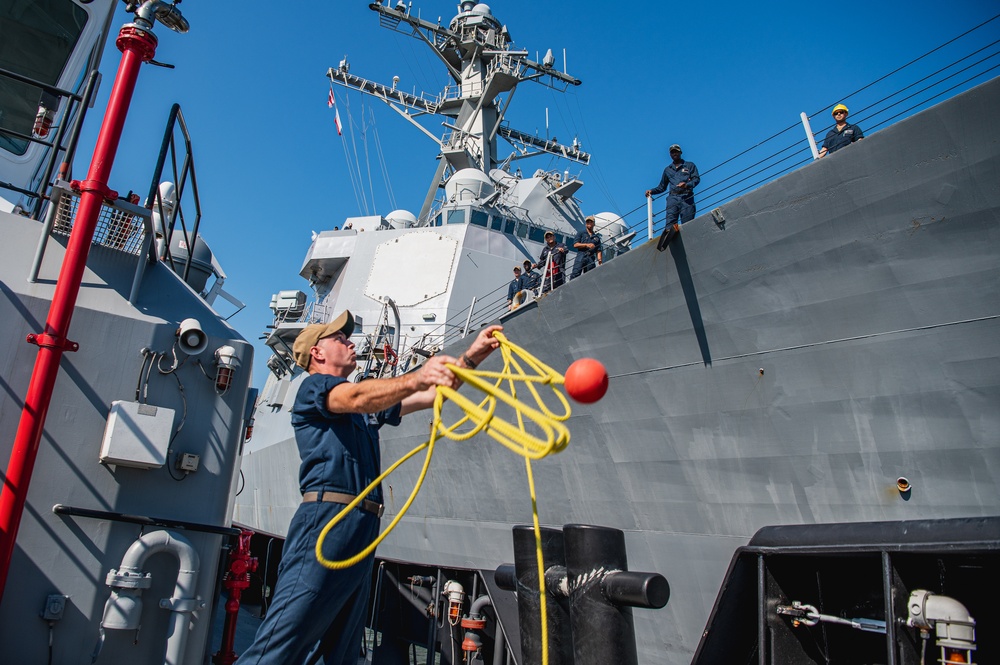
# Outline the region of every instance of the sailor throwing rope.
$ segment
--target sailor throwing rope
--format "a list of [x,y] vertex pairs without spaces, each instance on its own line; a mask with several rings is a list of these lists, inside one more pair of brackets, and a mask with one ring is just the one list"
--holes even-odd
[[461,381],[449,367],[471,370],[487,358],[501,342],[493,335],[503,329],[499,326],[484,328],[461,357],[433,356],[417,371],[402,376],[354,383],[347,381],[357,364],[354,344],[350,339],[355,327],[353,315],[345,310],[330,323],[309,325],[298,335],[293,348],[296,363],[309,373],[299,389],[292,412],[292,422],[301,458],[299,478],[303,499],[290,523],[272,603],[251,647],[237,660],[238,665],[273,663],[285,665],[314,662],[336,665],[355,665],[359,654],[374,548],[352,568],[328,568],[317,560],[316,546],[322,530],[346,506],[356,502],[359,509],[344,513],[335,537],[322,540],[322,555],[329,560],[341,560],[367,547],[379,534],[383,498],[379,483],[362,498],[357,495],[381,475],[381,461],[378,430],[383,424],[398,425],[403,415],[433,406],[440,386],[454,390]]

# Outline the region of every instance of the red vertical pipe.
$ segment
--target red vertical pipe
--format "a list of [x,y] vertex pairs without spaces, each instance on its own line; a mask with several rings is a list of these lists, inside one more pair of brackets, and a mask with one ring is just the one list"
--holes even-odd
[[242,591],[250,587],[250,574],[258,570],[258,558],[250,556],[250,543],[254,532],[244,529],[239,536],[237,548],[229,553],[229,567],[221,584],[229,593],[229,599],[225,605],[225,616],[221,648],[212,658],[213,665],[232,665],[239,658],[234,649],[235,636]]
[[112,195],[107,185],[141,64],[152,59],[156,46],[155,35],[128,24],[121,30],[116,43],[123,55],[110,96],[108,107],[95,147],[93,159],[86,180],[78,184],[82,195],[46,321],[44,333],[28,335],[28,342],[37,344],[39,348],[0,496],[0,600],[2,598],[31,477],[62,354],[66,349],[75,351],[77,347],[67,336],[96,226],[103,201]]

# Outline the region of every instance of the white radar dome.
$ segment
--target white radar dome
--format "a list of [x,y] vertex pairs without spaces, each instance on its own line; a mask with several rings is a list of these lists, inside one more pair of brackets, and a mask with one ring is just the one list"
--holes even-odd
[[607,212],[602,212],[594,215],[595,221],[595,230],[602,235],[602,238],[607,241],[614,241],[620,238],[627,233],[628,229],[623,219],[615,213]]
[[476,201],[487,197],[494,193],[495,187],[487,175],[476,169],[467,168],[458,171],[450,177],[445,186],[446,197],[449,202]]
[[410,228],[415,226],[417,220],[414,214],[406,210],[399,209],[391,212],[384,217],[392,229]]
[[475,15],[490,16],[491,14],[491,8],[487,4],[481,3],[472,8],[471,13]]

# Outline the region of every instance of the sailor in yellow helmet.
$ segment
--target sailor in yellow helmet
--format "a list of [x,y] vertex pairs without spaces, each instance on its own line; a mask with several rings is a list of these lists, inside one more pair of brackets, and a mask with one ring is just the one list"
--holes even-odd
[[843,104],[837,104],[832,111],[836,124],[827,134],[819,154],[821,158],[854,142],[864,138],[861,128],[856,125],[848,123],[846,119],[849,113],[848,108]]

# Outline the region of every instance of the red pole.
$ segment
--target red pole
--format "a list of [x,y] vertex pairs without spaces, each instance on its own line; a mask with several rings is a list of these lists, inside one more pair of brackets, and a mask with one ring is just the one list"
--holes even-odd
[[155,35],[132,24],[121,28],[116,44],[123,54],[98,138],[87,179],[74,185],[81,193],[79,205],[43,333],[28,335],[26,340],[39,348],[0,496],[0,600],[2,597],[12,558],[20,521],[62,354],[65,350],[76,351],[79,346],[67,338],[90,247],[104,199],[118,197],[106,186],[118,147],[141,64],[153,58],[157,41]]

